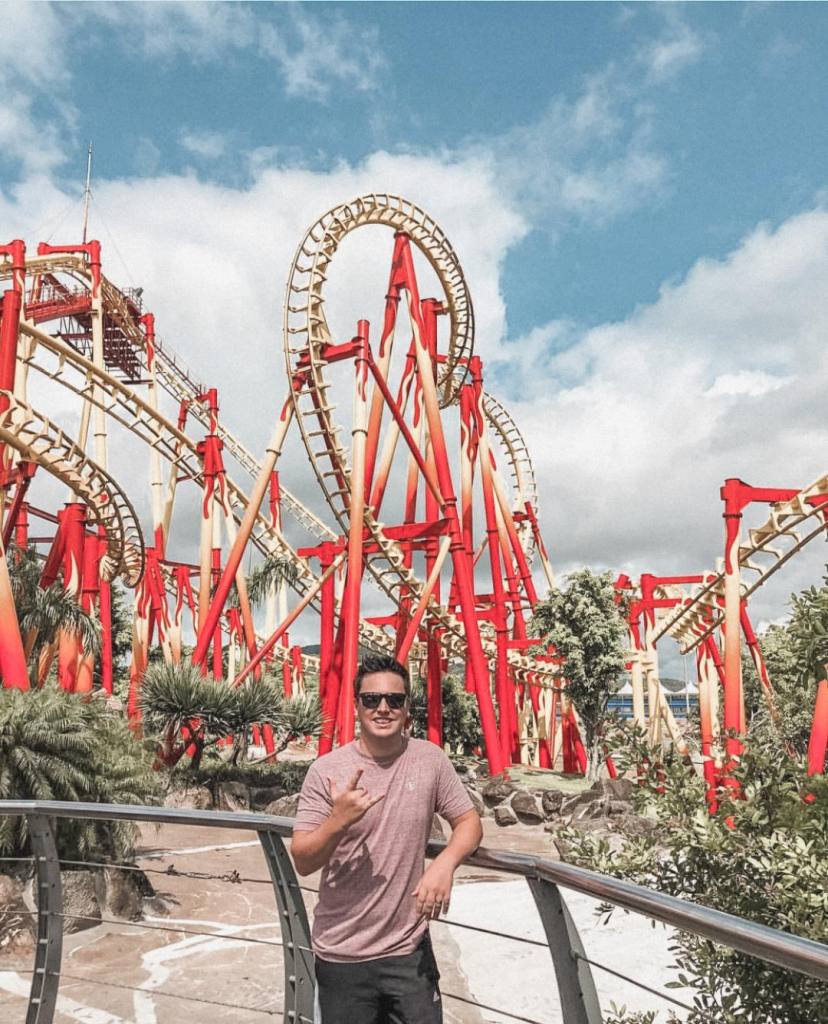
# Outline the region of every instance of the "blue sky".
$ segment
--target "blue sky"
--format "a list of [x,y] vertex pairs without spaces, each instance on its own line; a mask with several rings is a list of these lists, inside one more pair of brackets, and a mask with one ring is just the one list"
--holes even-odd
[[[472,286],[490,389],[509,402],[536,455],[549,548],[561,568],[584,562],[636,571],[691,571],[714,562],[720,548],[718,486],[728,474],[765,484],[805,484],[822,472],[826,438],[822,394],[828,260],[827,8],[821,4],[192,4],[36,4],[6,4],[0,46],[0,77],[6,101],[0,124],[0,233],[36,241],[76,223],[88,139],[96,145],[93,230],[103,238],[113,278],[143,284],[170,345],[226,382],[226,413],[255,448],[269,432],[244,402],[253,388],[267,402],[284,387],[275,355],[272,374],[253,373],[278,350],[277,317],[287,265],[304,228],[329,206],[363,189],[403,191],[437,217],[461,254]],[[821,551],[766,599],[768,617],[782,610],[786,591],[818,574]],[[242,367],[220,339],[241,331],[257,356]]]

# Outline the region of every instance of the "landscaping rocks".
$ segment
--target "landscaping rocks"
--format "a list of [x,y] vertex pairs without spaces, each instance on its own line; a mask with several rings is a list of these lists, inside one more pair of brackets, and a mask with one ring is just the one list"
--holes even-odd
[[277,786],[253,788],[250,791],[250,805],[253,810],[259,811],[263,810],[272,803],[286,795],[286,791],[283,787]]
[[559,815],[561,811],[561,806],[565,795],[559,790],[550,789],[543,791],[541,798],[541,806],[545,820],[549,820]]
[[482,817],[487,813],[487,810],[483,800],[478,792],[468,785],[465,788],[472,802],[472,804],[476,812]]
[[98,894],[99,886],[98,871],[64,870],[60,872],[63,892],[63,906],[64,922],[63,929],[65,933],[74,933],[94,927],[100,920],[102,916]]
[[113,868],[104,868],[98,887],[98,900],[108,914],[129,920],[139,920],[142,916],[144,899],[155,897],[155,892],[146,874],[139,870],[126,871]]
[[483,800],[487,806],[493,807],[508,799],[518,788],[514,783],[501,777],[497,777],[490,780],[483,786],[482,793]]
[[221,782],[216,788],[215,809],[222,811],[250,811],[250,793],[248,788],[245,784],[236,782]]
[[174,808],[185,808],[199,810],[208,810],[213,808],[213,798],[210,789],[206,786],[193,786],[186,789],[172,789],[165,795],[164,806]]
[[265,810],[268,815],[287,817],[295,817],[297,810],[299,798],[299,794],[295,793],[280,798],[268,804]]
[[518,819],[515,813],[509,805],[505,804],[500,804],[495,807],[493,812],[496,823],[502,827],[517,824]]
[[543,820],[543,811],[535,796],[530,793],[523,791],[518,791],[513,796],[510,803],[511,810],[514,812],[518,820],[526,824],[540,824]]

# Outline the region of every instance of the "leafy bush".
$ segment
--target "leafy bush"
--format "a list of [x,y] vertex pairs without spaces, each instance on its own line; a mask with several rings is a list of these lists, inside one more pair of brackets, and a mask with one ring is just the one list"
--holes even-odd
[[[152,753],[133,736],[122,719],[110,713],[101,699],[86,700],[50,686],[24,693],[17,690],[0,690],[0,800],[59,800],[125,804],[156,803],[160,792],[157,777],[152,770]],[[68,859],[126,859],[132,855],[137,831],[133,824],[59,819],[55,835],[59,856]],[[29,852],[25,818],[6,818],[0,821],[0,854],[18,856]]]
[[209,786],[212,790],[219,784],[225,782],[240,782],[252,788],[281,787],[288,794],[299,792],[312,761],[290,761],[262,762],[236,765],[218,759],[212,760],[205,758],[200,768],[196,769],[189,765],[181,764],[174,769],[170,777],[172,787],[185,789],[197,785]]
[[[452,750],[458,750],[465,754],[483,743],[475,695],[466,692],[463,680],[454,675],[447,675],[442,679],[443,727],[443,741],[448,744]],[[425,739],[427,732],[427,714],[426,691],[422,681],[416,680],[412,688],[412,734]]]
[[[625,840],[621,850],[611,851],[608,843],[592,834],[565,833],[570,859],[589,867],[765,925],[821,942],[828,940],[828,784],[824,778],[808,778],[804,761],[782,756],[776,737],[753,736],[736,770],[745,799],[725,800],[718,816],[709,817],[704,808],[704,783],[677,758],[666,757],[657,771],[645,772],[635,801],[659,823],[656,830]],[[715,1020],[720,1024],[809,1024],[828,1019],[828,986],[686,933],[677,933],[671,945],[679,975],[675,984],[693,989],[695,1010],[688,1019],[693,1024]]]
[[191,744],[194,750],[192,767],[199,769],[204,752],[229,736],[234,738],[232,762],[244,761],[251,728],[255,725],[269,724],[273,729],[277,752],[285,748],[291,739],[300,735],[318,735],[321,731],[322,714],[318,698],[314,695],[285,698],[278,686],[268,679],[251,679],[239,687],[231,686],[225,681],[202,676],[200,668],[183,662],[177,665],[162,663],[147,667],[142,683],[140,700],[144,722],[147,729],[156,733],[160,740],[162,760],[169,764],[175,764]]

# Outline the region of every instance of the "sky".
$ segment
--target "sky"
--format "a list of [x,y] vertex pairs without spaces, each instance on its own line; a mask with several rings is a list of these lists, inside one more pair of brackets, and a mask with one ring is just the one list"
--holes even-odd
[[[0,235],[35,243],[78,238],[87,142],[95,143],[91,233],[102,240],[107,276],[124,285],[140,285],[163,338],[206,380],[222,382],[222,415],[253,450],[261,450],[286,385],[279,330],[283,289],[293,252],[305,230],[326,208],[365,191],[397,192],[421,205],[441,224],[461,258],[471,288],[487,388],[507,405],[528,440],[538,474],[542,525],[554,566],[562,573],[582,564],[629,572],[692,573],[713,566],[723,547],[719,486],[730,475],[760,486],[804,486],[824,472],[828,240],[827,8],[820,4],[429,3],[267,4],[4,4],[0,49]],[[788,593],[821,578],[825,548],[817,541],[755,598],[756,616],[764,622],[783,616]],[[344,324],[361,289],[359,249],[334,290]],[[312,502],[308,467],[298,450],[286,455],[285,483]]]

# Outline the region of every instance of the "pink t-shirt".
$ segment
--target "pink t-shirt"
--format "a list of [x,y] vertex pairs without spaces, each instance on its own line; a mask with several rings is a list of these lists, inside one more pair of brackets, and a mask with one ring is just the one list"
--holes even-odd
[[427,928],[427,921],[417,914],[413,893],[425,869],[425,852],[434,812],[451,822],[472,809],[472,802],[445,753],[432,742],[408,738],[401,754],[379,761],[361,752],[354,741],[318,759],[310,768],[300,794],[294,831],[313,831],[328,818],[332,804],[328,782],[331,778],[339,794],[360,767],[364,770],[359,783],[371,795],[386,795],[347,831],[322,872],[319,897],[313,921],[312,936],[314,952],[324,960],[339,962],[360,961],[414,952]]

